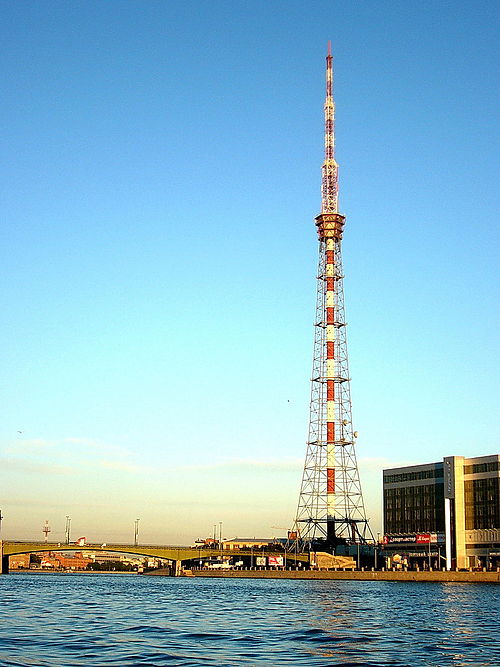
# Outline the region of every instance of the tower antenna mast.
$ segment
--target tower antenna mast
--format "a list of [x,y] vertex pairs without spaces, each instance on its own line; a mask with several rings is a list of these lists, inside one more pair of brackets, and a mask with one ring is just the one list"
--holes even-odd
[[355,438],[358,434],[353,431],[345,317],[344,308],[342,259],[341,246],[345,217],[338,212],[338,167],[335,157],[335,108],[333,92],[333,60],[330,41],[326,61],[326,96],[324,108],[325,126],[325,157],[322,165],[321,212],[315,219],[319,238],[319,255],[315,328],[308,442],[295,525],[301,541],[307,543],[322,543],[324,548],[332,551],[340,544],[360,544],[373,537],[366,518],[355,452]]
[[322,167],[322,202],[321,213],[338,213],[338,166],[335,160],[335,109],[333,93],[333,58],[331,54],[331,43],[329,40],[328,45],[328,54],[326,58],[326,95],[324,108],[325,122],[325,158]]

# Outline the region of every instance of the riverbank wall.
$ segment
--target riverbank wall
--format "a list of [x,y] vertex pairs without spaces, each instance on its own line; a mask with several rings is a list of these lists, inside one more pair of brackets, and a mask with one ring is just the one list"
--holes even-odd
[[[182,571],[181,576],[231,579],[236,578],[314,580],[350,580],[373,581],[392,581],[403,582],[407,581],[434,582],[489,583],[500,583],[500,572],[492,571],[406,571],[354,571],[310,570],[225,570],[195,569]],[[161,576],[169,576],[168,571],[156,570],[146,574]]]

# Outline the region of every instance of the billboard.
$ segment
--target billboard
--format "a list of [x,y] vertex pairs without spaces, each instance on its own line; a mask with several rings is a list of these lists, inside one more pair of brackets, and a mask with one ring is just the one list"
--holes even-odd
[[269,556],[268,559],[268,565],[272,567],[273,566],[283,566],[284,562],[283,556]]
[[261,556],[257,556],[255,560],[257,566],[265,566],[266,564],[266,557]]

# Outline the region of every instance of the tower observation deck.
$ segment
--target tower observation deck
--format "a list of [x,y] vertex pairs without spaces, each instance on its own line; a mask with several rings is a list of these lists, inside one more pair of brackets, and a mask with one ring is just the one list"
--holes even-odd
[[338,212],[338,167],[335,157],[335,107],[333,93],[333,73],[331,47],[329,42],[326,61],[325,140],[325,157],[322,167],[322,200],[321,213],[315,218],[319,241],[319,260],[317,278],[317,293],[309,427],[306,455],[295,525],[296,538],[305,543],[322,542],[329,550],[340,544],[358,544],[373,538],[366,517],[355,451],[355,440],[357,433],[353,431],[344,303],[342,257],[341,246],[345,217]]

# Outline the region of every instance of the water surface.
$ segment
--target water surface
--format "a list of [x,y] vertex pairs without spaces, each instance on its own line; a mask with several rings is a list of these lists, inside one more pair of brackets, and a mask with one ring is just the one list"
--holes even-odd
[[0,577],[0,665],[29,665],[57,667],[121,665],[218,666],[265,666],[292,665],[308,667],[345,666],[475,666],[500,665],[500,648],[498,639],[500,590],[496,585],[412,582],[318,581],[175,578],[109,574],[16,574]]

